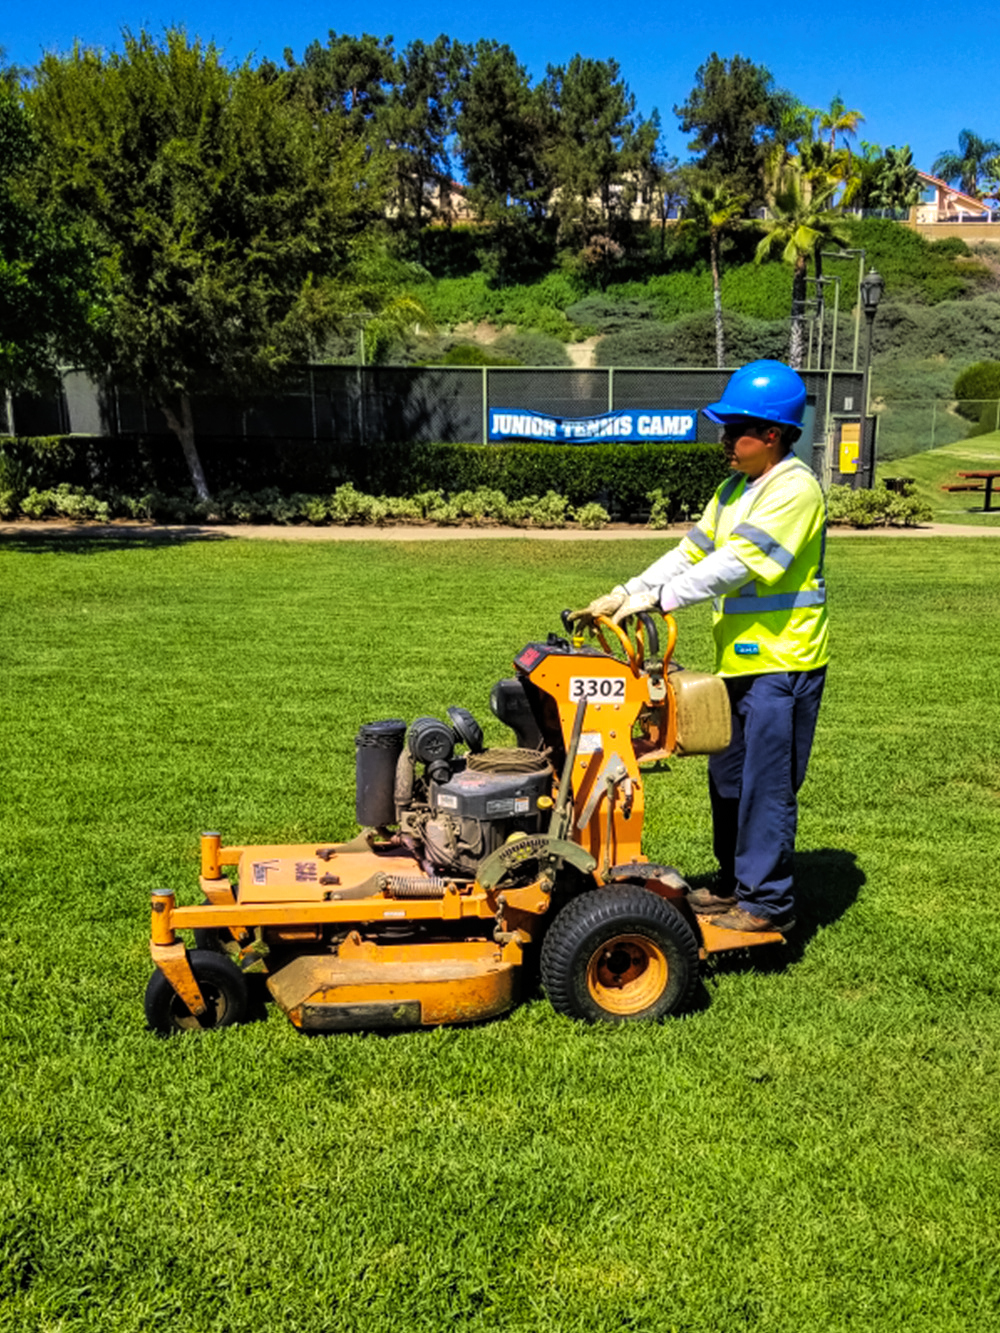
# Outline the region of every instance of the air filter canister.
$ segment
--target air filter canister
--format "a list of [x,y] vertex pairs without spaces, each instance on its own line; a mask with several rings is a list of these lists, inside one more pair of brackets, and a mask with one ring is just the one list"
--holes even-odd
[[356,737],[356,817],[359,824],[368,827],[380,827],[395,822],[394,785],[397,760],[404,747],[406,723],[399,719],[389,719],[362,725]]

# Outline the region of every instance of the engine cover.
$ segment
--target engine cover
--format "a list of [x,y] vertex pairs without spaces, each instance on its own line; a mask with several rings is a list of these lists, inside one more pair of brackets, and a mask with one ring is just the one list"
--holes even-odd
[[551,777],[547,770],[530,773],[489,773],[467,769],[453,774],[446,783],[430,783],[429,804],[435,812],[448,812],[457,817],[488,821],[536,814],[538,797],[548,795],[551,785]]
[[515,832],[536,833],[541,831],[543,816],[538,807],[538,798],[549,794],[552,775],[546,770],[530,773],[493,773],[460,769],[446,782],[429,784],[428,800],[431,815],[420,817],[419,830],[428,861],[436,868],[472,875],[483,858],[498,848]]

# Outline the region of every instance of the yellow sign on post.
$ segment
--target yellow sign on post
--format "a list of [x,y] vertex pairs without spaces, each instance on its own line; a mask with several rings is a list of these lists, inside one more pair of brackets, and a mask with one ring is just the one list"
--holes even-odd
[[841,474],[857,473],[860,459],[860,423],[852,422],[843,422],[840,429],[839,470]]

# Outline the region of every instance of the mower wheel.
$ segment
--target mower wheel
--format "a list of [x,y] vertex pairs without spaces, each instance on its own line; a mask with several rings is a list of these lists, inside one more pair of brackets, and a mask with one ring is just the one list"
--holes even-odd
[[206,1013],[198,1017],[194,1016],[177,994],[164,974],[158,969],[150,979],[145,996],[145,1013],[149,1029],[165,1035],[178,1031],[227,1027],[238,1023],[245,1017],[248,1006],[247,981],[234,963],[224,955],[204,950],[195,950],[188,953],[188,960],[208,1008]]
[[560,911],[545,935],[541,955],[541,980],[555,1010],[567,1016],[588,1021],[621,1022],[659,1019],[680,1009],[692,993],[698,977],[698,947],[692,930],[676,908],[654,893],[632,885],[588,891],[573,899]]

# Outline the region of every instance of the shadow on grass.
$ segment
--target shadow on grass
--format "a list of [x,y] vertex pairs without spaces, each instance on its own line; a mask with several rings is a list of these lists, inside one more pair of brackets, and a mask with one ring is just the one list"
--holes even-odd
[[216,542],[233,540],[230,534],[199,526],[151,528],[143,525],[85,526],[54,524],[50,529],[0,530],[0,551],[36,554],[91,554],[128,549],[153,549],[183,545],[193,542]]
[[795,854],[796,925],[789,931],[784,944],[766,945],[711,955],[710,972],[717,974],[754,970],[764,973],[782,972],[802,958],[809,942],[820,929],[837,921],[855,901],[866,880],[854,853],[842,849],[826,848]]

